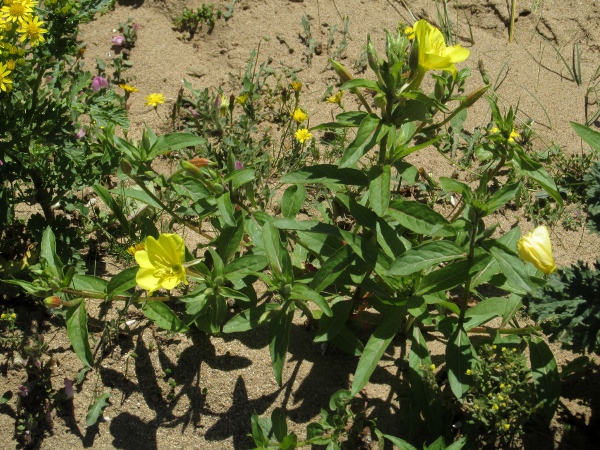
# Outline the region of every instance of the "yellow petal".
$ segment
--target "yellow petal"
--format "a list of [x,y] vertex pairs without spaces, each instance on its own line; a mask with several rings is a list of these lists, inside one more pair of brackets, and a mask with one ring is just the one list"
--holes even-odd
[[548,275],[552,273],[557,269],[553,258],[551,242],[548,230],[546,226],[539,226],[534,230],[521,238],[517,244],[518,255],[525,261],[531,262],[536,268]]
[[136,261],[140,266],[142,268],[150,269],[154,269],[154,267],[150,261],[148,255],[148,254],[145,250],[141,250],[135,252],[134,256],[136,260]]
[[150,295],[155,291],[161,287],[160,280],[154,276],[155,269],[145,268],[140,267],[137,273],[136,277],[136,281],[139,286],[143,289],[148,290]]

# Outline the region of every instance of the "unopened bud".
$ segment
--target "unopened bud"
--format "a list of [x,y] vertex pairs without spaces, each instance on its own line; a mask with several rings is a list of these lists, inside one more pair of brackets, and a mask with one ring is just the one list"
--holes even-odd
[[387,101],[386,94],[380,93],[374,97],[374,102],[376,106],[382,110],[386,109]]
[[377,74],[379,74],[380,68],[383,63],[382,59],[377,53],[371,41],[370,36],[368,36],[367,45],[367,52],[368,62],[371,69]]
[[489,88],[489,84],[476,90],[467,96],[467,97],[463,102],[463,106],[467,107],[471,106],[483,96]]
[[128,160],[124,159],[120,161],[120,167],[124,174],[130,175],[132,171],[133,168],[131,164]]
[[353,78],[353,77],[343,65],[337,62],[332,59],[328,59],[332,65],[342,84],[347,82],[354,79]]
[[209,159],[205,158],[194,158],[187,161],[196,167],[198,168],[208,166],[211,162]]
[[51,296],[44,299],[44,304],[49,308],[53,309],[62,307],[62,303],[61,299],[57,296]]

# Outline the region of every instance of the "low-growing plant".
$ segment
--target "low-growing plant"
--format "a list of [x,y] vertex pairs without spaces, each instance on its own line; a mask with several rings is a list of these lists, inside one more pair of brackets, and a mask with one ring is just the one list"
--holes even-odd
[[189,33],[189,39],[191,40],[198,31],[206,24],[208,34],[212,33],[216,24],[216,21],[222,17],[222,11],[219,9],[215,10],[214,4],[204,4],[195,11],[186,7],[185,6],[180,15],[173,18],[173,23],[177,31]]

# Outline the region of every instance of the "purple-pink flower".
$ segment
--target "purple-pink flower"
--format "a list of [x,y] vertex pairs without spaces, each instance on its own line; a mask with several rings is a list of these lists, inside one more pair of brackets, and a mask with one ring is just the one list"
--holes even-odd
[[75,396],[74,395],[73,381],[65,377],[64,379],[65,389],[65,394],[67,399],[71,399]]
[[191,116],[195,118],[199,118],[200,116],[198,112],[194,109],[190,107],[189,109],[188,107],[188,111]]
[[94,92],[98,92],[101,89],[110,87],[109,86],[108,81],[107,79],[100,76],[95,76],[91,84],[91,87]]
[[86,130],[83,128],[82,128],[78,131],[77,131],[75,135],[78,140],[81,140],[86,134]]
[[235,170],[239,170],[243,169],[243,163],[239,161],[236,160],[234,164],[235,168]]
[[125,42],[125,38],[123,36],[120,35],[112,37],[112,44],[116,46],[121,46]]

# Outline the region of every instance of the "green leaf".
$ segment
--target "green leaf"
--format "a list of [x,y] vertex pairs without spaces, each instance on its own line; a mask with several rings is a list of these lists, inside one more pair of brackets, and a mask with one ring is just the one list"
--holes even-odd
[[108,282],[101,278],[95,276],[87,275],[75,275],[71,282],[72,287],[77,290],[85,291],[95,293],[106,294],[107,290],[107,286]]
[[314,275],[309,285],[311,289],[317,292],[321,292],[333,283],[346,268],[354,259],[351,247],[347,246],[343,246],[325,261]]
[[558,191],[554,180],[543,167],[541,164],[533,160],[523,152],[515,152],[513,156],[513,167],[522,174],[529,177],[543,188],[560,206],[564,203]]
[[254,441],[257,446],[257,449],[262,449],[266,448],[269,444],[269,440],[263,431],[263,427],[261,427],[261,420],[256,412],[254,412],[251,419],[252,437]]
[[571,126],[578,135],[583,140],[596,152],[600,152],[600,132],[594,130],[589,127],[579,124],[575,122],[569,122]]
[[224,180],[226,183],[231,181],[234,190],[238,190],[243,185],[252,181],[256,178],[255,170],[249,167],[238,170],[236,170],[227,176]]
[[123,228],[128,235],[130,234],[130,226],[127,217],[120,204],[114,199],[109,191],[101,185],[94,185],[92,188],[94,191],[112,212]]
[[355,88],[365,88],[373,90],[380,92],[380,90],[377,82],[373,80],[365,79],[353,79],[346,82],[340,87],[340,90],[347,90]]
[[346,149],[340,161],[339,168],[347,168],[352,166],[367,152],[377,144],[379,132],[381,128],[381,121],[379,117],[374,114],[370,114],[364,118],[360,125],[355,139]]
[[232,261],[237,252],[240,250],[240,246],[244,236],[244,220],[238,220],[236,226],[234,227],[227,226],[222,229],[220,234],[216,241],[216,249],[218,254],[226,264]]
[[66,308],[66,318],[67,332],[70,341],[75,353],[86,366],[92,367],[94,362],[89,344],[88,337],[86,304],[84,300],[75,305]]
[[63,270],[64,266],[56,253],[56,243],[54,234],[51,228],[48,226],[45,230],[42,237],[40,253],[40,257],[44,262],[44,267],[57,282],[61,282],[64,275]]
[[223,327],[223,332],[228,333],[241,332],[256,328],[269,319],[272,315],[271,311],[277,310],[280,305],[264,303],[258,306],[253,307],[243,311],[229,320]]
[[330,342],[336,347],[351,356],[360,356],[364,350],[364,345],[348,327],[349,326],[343,326],[342,328]]
[[0,404],[4,404],[11,400],[12,396],[13,398],[13,393],[10,391],[6,391],[0,398]]
[[234,217],[234,213],[229,192],[226,192],[216,198],[217,206],[221,215],[221,216],[227,225],[234,227],[237,225]]
[[369,203],[375,214],[381,217],[385,216],[390,200],[391,167],[389,164],[382,167],[376,166],[372,167],[369,172]]
[[446,349],[446,364],[448,372],[448,378],[451,389],[457,399],[462,400],[469,388],[469,377],[466,372],[469,369],[471,369],[475,356],[475,352],[471,344],[467,334],[463,327],[457,327],[449,339]]
[[409,372],[410,388],[409,395],[411,400],[422,413],[426,423],[432,435],[436,436],[441,434],[445,434],[444,422],[442,412],[443,411],[440,393],[429,380],[424,379],[425,372],[430,370],[432,363],[426,342],[419,327],[415,326],[413,329],[413,334],[411,342],[411,349],[409,353]]
[[345,325],[349,316],[353,308],[353,303],[351,299],[345,300],[338,298],[332,302],[331,308],[332,312],[331,316],[322,316],[319,320],[317,332],[313,342],[317,343],[330,341],[335,338]]
[[274,316],[269,325],[269,331],[270,341],[269,345],[271,360],[275,378],[280,387],[282,384],[282,373],[289,342],[289,334],[294,314],[294,307],[293,302],[287,301]]
[[284,247],[280,239],[280,233],[270,222],[266,222],[263,226],[263,241],[265,253],[269,262],[270,267],[273,272],[280,277],[283,276],[284,280],[288,283],[292,281],[293,277],[291,260],[288,251]]
[[536,336],[532,336],[529,341],[531,369],[538,399],[542,404],[544,411],[550,419],[554,414],[558,405],[560,397],[560,378],[556,362],[552,352],[546,343],[540,338]]
[[487,322],[493,318],[504,315],[508,299],[500,297],[491,297],[480,302],[473,307],[468,309],[465,314],[464,330],[467,331],[482,324]]
[[366,385],[384,353],[402,324],[403,309],[397,308],[394,313],[385,318],[377,327],[369,339],[364,349],[358,364],[353,381],[351,395],[356,396]]
[[143,304],[142,309],[143,314],[161,328],[171,331],[184,333],[188,332],[188,327],[183,324],[175,314],[164,302],[156,301],[148,301]]
[[450,227],[448,222],[443,216],[436,212],[426,205],[413,201],[395,200],[390,205],[388,212],[390,216],[398,221],[401,225],[418,234],[443,237],[455,235],[455,230]]
[[235,259],[227,264],[224,268],[224,277],[231,281],[237,281],[244,278],[249,275],[260,271],[268,265],[268,261],[266,257],[262,255],[247,254]]
[[511,200],[514,197],[521,187],[521,183],[519,180],[518,182],[506,184],[495,193],[486,203],[487,209],[488,214],[491,214]]
[[488,255],[484,254],[469,260],[463,260],[451,262],[447,265],[428,274],[422,278],[415,294],[417,296],[440,291],[446,291],[455,287],[465,282],[469,277],[483,269],[491,257]]
[[454,192],[458,193],[463,197],[463,201],[468,205],[471,201],[472,197],[472,193],[470,187],[466,184],[458,181],[451,178],[445,177],[440,177],[439,180],[443,190],[446,192]]
[[139,267],[135,266],[124,270],[110,279],[108,283],[105,288],[108,296],[111,296],[123,293],[130,289],[135,288],[136,284],[136,277]]
[[392,263],[391,258],[384,253],[378,246],[373,245],[372,241],[366,239],[346,231],[340,230],[341,236],[352,249],[367,265],[375,270],[380,276],[385,276]]
[[205,144],[207,143],[206,139],[192,134],[182,133],[170,133],[159,137],[151,148],[146,160],[150,160],[159,155],[168,153],[172,151],[188,147],[194,147]]
[[288,431],[285,413],[279,408],[275,408],[272,413],[271,416],[272,427],[273,433],[277,441],[281,442],[287,437]]
[[501,244],[494,242],[493,246],[491,246],[490,251],[495,260],[498,262],[503,274],[506,276],[507,280],[512,286],[514,288],[513,292],[524,295],[531,291],[533,287],[524,264],[518,257],[513,255],[506,251]]
[[388,440],[394,445],[400,449],[403,450],[419,450],[404,440],[397,437],[385,434],[382,434],[383,437]]
[[465,250],[458,245],[449,241],[430,241],[409,250],[394,261],[387,275],[396,276],[405,276],[432,267],[441,263],[467,257]]
[[6,279],[8,280],[0,280],[0,284],[2,283],[14,285],[18,286],[24,290],[24,291],[33,296],[41,298],[45,298],[50,292],[50,288],[47,286],[39,286],[27,281],[19,280],[16,279],[12,280]]
[[97,423],[98,419],[99,419],[103,409],[109,405],[106,400],[112,396],[107,393],[103,393],[102,395],[95,397],[94,403],[88,407],[88,411],[86,417],[86,424],[88,427],[92,426]]
[[305,285],[300,283],[295,283],[289,298],[293,299],[307,301],[311,301],[317,305],[323,312],[327,316],[332,316],[332,311],[326,299],[322,296],[316,292]]
[[303,168],[284,175],[281,182],[285,184],[339,184],[343,185],[368,186],[369,182],[367,175],[362,170],[347,168],[339,168],[334,165],[323,164]]
[[296,184],[298,185],[293,185],[287,188],[282,197],[281,204],[281,210],[284,217],[294,219],[304,204],[306,195],[306,188],[300,184]]

